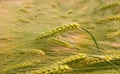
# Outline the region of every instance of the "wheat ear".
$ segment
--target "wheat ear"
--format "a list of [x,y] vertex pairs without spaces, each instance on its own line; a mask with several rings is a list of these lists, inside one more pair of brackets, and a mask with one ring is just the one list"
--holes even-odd
[[63,40],[59,38],[52,37],[52,41],[53,39],[56,43],[57,42],[62,45],[70,48],[73,48],[73,45],[68,42]]
[[20,55],[21,54],[25,54],[36,55],[45,55],[44,51],[43,51],[39,49],[23,49],[19,50]]
[[120,36],[120,30],[118,30],[118,31],[110,33],[111,34],[107,34],[108,39],[109,38],[116,37]]
[[115,16],[107,17],[106,20],[114,21],[115,20],[120,20],[120,15],[113,15]]
[[7,67],[4,71],[6,72],[19,69],[22,69],[34,66],[35,65],[40,63],[40,61],[35,59],[30,59],[32,60],[29,60],[16,64],[12,66]]
[[[115,64],[113,64],[117,62],[115,61],[119,62],[116,60],[120,60],[120,55],[115,56],[117,55],[105,55],[103,56],[94,56],[92,57],[98,58],[102,60],[112,66],[112,68],[114,68],[119,74],[120,72],[116,67]],[[114,63],[113,63],[113,62],[114,62]]]
[[69,56],[69,57],[55,63],[58,65],[63,64],[71,64],[79,61],[84,59],[84,57],[85,59],[87,55],[83,53],[78,53],[80,54]]
[[119,21],[120,19],[120,15],[112,15],[114,16],[105,17],[99,20],[99,22],[104,22],[115,21]]
[[97,43],[95,39],[91,33],[84,28],[81,28],[80,24],[76,23],[71,23],[73,24],[68,24],[58,27],[54,29],[49,30],[40,34],[40,36],[37,36],[39,37],[35,39],[38,40],[46,38],[53,37],[62,33],[66,33],[64,32],[72,30],[80,29],[80,28],[84,30],[91,36],[95,43],[97,48],[99,48]]
[[60,74],[61,73],[62,74],[66,72],[68,72],[72,70],[73,69],[66,65],[58,65],[56,66],[49,67],[41,69],[40,69],[33,71],[25,73],[28,74]]
[[115,2],[108,4],[100,7],[100,10],[104,10],[110,8],[120,5],[120,2]]
[[55,28],[42,33],[40,35],[36,40],[47,38],[52,37],[58,35],[62,33],[65,33],[66,31],[78,29],[80,28],[80,24],[76,23],[71,23],[73,24],[68,24]]
[[117,56],[113,55],[88,55],[90,56],[86,57],[86,59],[80,62],[79,65],[82,66],[95,64],[105,62],[109,62],[113,60],[120,59],[120,56],[118,54]]

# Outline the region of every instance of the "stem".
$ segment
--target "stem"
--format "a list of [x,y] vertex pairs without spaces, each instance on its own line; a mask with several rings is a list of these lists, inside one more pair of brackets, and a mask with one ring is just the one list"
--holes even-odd
[[88,33],[92,38],[94,42],[95,43],[97,48],[99,48],[99,47],[94,37],[89,31],[84,28],[81,28]]

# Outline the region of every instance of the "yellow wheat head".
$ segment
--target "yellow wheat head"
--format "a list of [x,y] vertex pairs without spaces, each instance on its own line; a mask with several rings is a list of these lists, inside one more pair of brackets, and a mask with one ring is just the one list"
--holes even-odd
[[120,20],[120,15],[114,15],[114,16],[106,18],[108,20],[112,21],[116,20]]
[[36,59],[32,59],[30,60],[24,61],[20,63],[16,64],[12,66],[10,66],[4,69],[5,72],[8,72],[13,70],[22,69],[34,66],[34,65],[42,63],[38,60]]
[[40,35],[36,40],[47,38],[55,36],[70,30],[79,29],[80,28],[80,24],[76,23],[71,23],[73,24],[68,24],[55,28],[42,33]]
[[120,59],[120,56],[118,55],[91,55],[93,56],[89,56],[85,58],[85,59],[80,62],[79,63],[80,66],[90,65],[94,64],[107,62],[114,61],[118,59]]
[[72,70],[73,69],[66,65],[56,65],[58,66],[53,66],[45,68],[44,68],[37,70],[26,73],[27,74],[61,74],[59,73],[63,74],[64,72],[68,72]]
[[87,55],[83,53],[78,53],[80,54],[69,56],[69,57],[62,60],[58,62],[55,63],[59,65],[60,64],[69,64],[73,63],[77,61],[84,60],[82,59],[86,58]]
[[100,22],[104,22],[115,21],[119,21],[120,19],[120,15],[112,15],[114,16],[105,17],[98,21]]
[[116,37],[120,36],[120,30],[118,30],[118,31],[110,33],[111,34],[107,34],[108,39],[109,38]]

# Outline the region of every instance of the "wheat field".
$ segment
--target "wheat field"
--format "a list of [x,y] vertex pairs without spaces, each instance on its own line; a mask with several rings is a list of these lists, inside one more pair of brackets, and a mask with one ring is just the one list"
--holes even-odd
[[0,0],[0,74],[120,74],[120,0]]

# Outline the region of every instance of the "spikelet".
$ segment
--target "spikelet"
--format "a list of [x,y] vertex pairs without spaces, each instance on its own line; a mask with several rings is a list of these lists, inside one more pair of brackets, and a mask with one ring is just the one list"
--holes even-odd
[[108,4],[100,7],[100,10],[104,10],[110,8],[117,6],[119,6],[120,4],[120,2],[115,2]]
[[120,30],[118,30],[118,31],[110,33],[111,34],[107,34],[108,39],[109,38],[116,37],[120,36]]
[[54,29],[49,30],[40,34],[40,35],[36,40],[47,38],[55,36],[70,30],[79,29],[80,28],[80,24],[76,23],[72,23],[74,24],[68,24],[58,27]]
[[84,57],[85,59],[87,55],[83,53],[78,53],[80,54],[69,56],[69,57],[62,60],[58,62],[56,62],[56,65],[63,64],[71,64],[75,62],[77,62],[84,59]]
[[25,73],[28,74],[60,74],[61,73],[62,74],[66,72],[68,72],[72,70],[73,69],[66,65],[56,65],[58,66],[53,66],[45,68],[44,68],[37,70]]
[[71,48],[74,46],[66,41],[62,40],[58,38],[52,37],[52,41],[53,40],[59,43],[64,46]]
[[39,49],[21,49],[23,50],[19,50],[20,55],[21,54],[25,54],[36,55],[45,55],[44,51],[43,51]]

